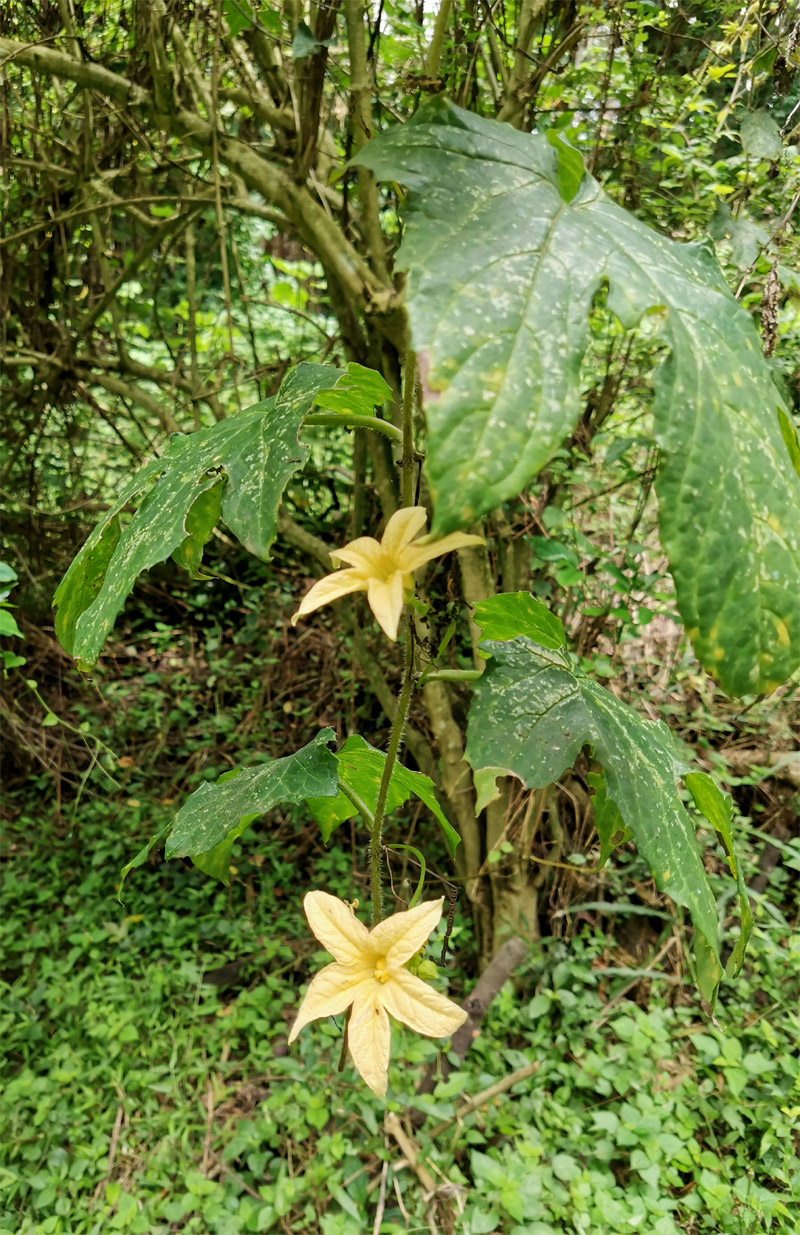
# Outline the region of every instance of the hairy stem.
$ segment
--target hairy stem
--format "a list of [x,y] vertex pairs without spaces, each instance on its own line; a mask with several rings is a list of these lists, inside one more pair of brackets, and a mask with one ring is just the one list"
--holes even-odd
[[371,829],[370,868],[373,927],[382,920],[382,853],[383,849],[382,828],[390,782],[398,756],[412,693],[415,655],[413,630],[410,621],[406,620],[405,659],[403,678],[388,746]]
[[401,495],[401,505],[408,508],[414,504],[413,476],[415,456],[413,433],[413,419],[414,401],[417,376],[416,354],[409,346],[406,355],[404,378],[402,418],[402,439],[403,445]]

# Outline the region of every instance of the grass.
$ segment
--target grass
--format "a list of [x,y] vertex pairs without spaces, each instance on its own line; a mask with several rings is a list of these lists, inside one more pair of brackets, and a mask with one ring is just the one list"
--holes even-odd
[[[394,1028],[390,1094],[385,1105],[366,1091],[349,1065],[339,1075],[340,1025],[317,1022],[288,1053],[285,1034],[303,983],[321,959],[299,913],[299,880],[351,893],[350,857],[339,849],[301,854],[305,834],[289,817],[248,844],[232,888],[223,890],[181,864],[160,864],[136,873],[121,907],[115,893],[119,869],[138,843],[139,808],[87,795],[72,836],[45,835],[27,807],[7,830],[3,933],[5,980],[1,1031],[6,1057],[0,1184],[0,1235],[78,1235],[119,1229],[143,1234],[274,1231],[351,1235],[371,1230],[382,1194],[381,1232],[427,1230],[433,1212],[441,1230],[518,1235],[707,1232],[790,1235],[800,1190],[797,1131],[800,1114],[800,942],[779,909],[760,899],[752,958],[743,978],[727,988],[715,1021],[705,1019],[681,973],[634,988],[639,1002],[618,994],[632,981],[609,936],[595,929],[543,945],[501,993],[465,1063],[426,1098],[414,1094],[421,1072],[436,1056],[436,1044]],[[413,1136],[428,1173],[449,1187],[430,1207],[425,1188],[384,1129],[385,1111],[405,1112],[411,1105],[426,1118]],[[536,1074],[459,1121],[462,1101],[533,1060]],[[469,963],[471,941],[463,921],[454,941],[461,963]],[[472,980],[459,969],[450,974],[450,992],[460,998]]]

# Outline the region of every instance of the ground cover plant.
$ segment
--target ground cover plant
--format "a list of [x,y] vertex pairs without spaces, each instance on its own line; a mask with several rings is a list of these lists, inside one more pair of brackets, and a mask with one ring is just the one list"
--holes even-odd
[[[411,1210],[396,1189],[400,1219],[446,1230],[594,1229],[599,1222],[693,1230],[715,1222],[784,1222],[794,1186],[792,1013],[773,1035],[773,1057],[733,1029],[725,1001],[761,972],[747,951],[759,911],[768,951],[795,971],[786,873],[764,900],[772,869],[795,870],[796,686],[800,656],[800,463],[796,419],[795,142],[797,33],[785,9],[697,8],[698,49],[666,6],[523,5],[504,15],[335,5],[310,12],[158,4],[60,7],[56,24],[14,10],[2,35],[12,176],[5,248],[31,259],[9,263],[5,399],[14,416],[2,474],[15,506],[3,583],[4,662],[15,684],[7,716],[23,766],[43,765],[57,792],[44,853],[86,842],[98,804],[130,781],[149,826],[126,851],[114,884],[121,900],[153,879],[214,900],[207,937],[243,896],[255,920],[285,895],[258,966],[271,977],[237,996],[237,1011],[278,992],[286,938],[305,938],[304,991],[281,1016],[280,1077],[307,1078],[298,1130],[344,1136],[338,1094],[351,1093],[383,1167],[336,1179],[280,1134],[269,1162],[239,1130],[233,1167],[214,1148],[217,1074],[206,1074],[204,1146],[192,1177],[207,1226],[333,1230],[364,1222],[367,1187],[377,1188],[373,1229],[392,1228],[398,1150],[421,1187]],[[555,1089],[539,1106],[526,1028],[513,1025],[525,991],[534,1037],[570,1006],[584,1038],[548,1038],[604,1100],[603,1156],[572,1154],[563,1129],[580,1115]],[[720,1183],[715,1147],[676,1098],[677,1130],[662,1129],[664,1073],[688,1034],[723,1079],[702,1117],[728,1119],[743,1152]],[[39,624],[19,625],[12,607],[47,610],[33,529],[46,510],[65,570],[53,597],[57,646]],[[145,1211],[114,1167],[127,1108],[120,1097],[95,1208],[107,1183],[112,1223],[142,1225]],[[724,1097],[741,1097],[755,1077],[784,1115],[758,1141],[766,1172],[755,1177],[752,1130]],[[495,1034],[506,1069],[468,1107],[452,1104]],[[610,1013],[669,954],[675,992],[642,999],[641,1013]],[[253,859],[253,825],[266,816],[305,840],[280,864],[268,835]],[[100,1017],[95,1037],[138,1041],[137,1016]],[[485,1107],[517,1103],[522,1121],[484,1136]],[[642,1071],[616,1087],[594,1061],[609,1051]],[[75,1218],[74,1204],[42,1183],[50,1224]],[[35,973],[40,1005],[48,962],[24,954],[13,988]],[[29,818],[33,775],[15,784],[14,826]],[[111,928],[122,953],[142,925],[132,913]],[[116,705],[125,754],[100,732]],[[164,1183],[167,1224],[190,1217]],[[11,1174],[19,1207],[31,1201],[27,1179]],[[24,1050],[15,1082],[36,1085]],[[71,665],[98,683],[94,706]],[[251,1041],[234,1062],[250,1075]],[[141,602],[154,587],[164,616]],[[297,1064],[319,1059],[326,1080]]]

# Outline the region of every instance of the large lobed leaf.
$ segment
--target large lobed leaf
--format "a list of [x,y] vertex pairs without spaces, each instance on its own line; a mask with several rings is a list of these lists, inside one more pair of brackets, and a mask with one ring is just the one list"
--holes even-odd
[[[475,620],[485,630],[503,623],[504,641],[488,640],[480,645],[490,658],[483,676],[476,682],[469,714],[466,759],[473,768],[480,809],[496,796],[495,779],[506,774],[520,778],[528,788],[541,789],[556,781],[571,766],[585,745],[604,769],[603,808],[605,821],[615,818],[614,807],[651,870],[658,888],[689,911],[695,928],[698,981],[704,996],[712,1001],[720,973],[716,908],[695,837],[695,828],[682,802],[675,782],[682,770],[666,725],[644,719],[576,668],[566,647],[545,647],[523,634],[511,637],[514,598],[501,595],[476,605]],[[611,828],[603,839],[604,857],[610,849]]]
[[[304,464],[309,448],[298,441],[299,427],[319,393],[345,377],[351,389],[355,376],[329,366],[302,363],[291,372],[276,395],[205,430],[183,436],[174,435],[164,456],[147,464],[128,484],[81,549],[55,594],[57,636],[65,649],[86,668],[95,662],[138,575],[171,555],[193,575],[199,567],[204,546],[220,516],[240,542],[256,556],[268,560],[276,532],[278,509],[286,483]],[[126,505],[141,497],[135,515],[123,526],[121,515]]]
[[410,187],[399,266],[410,270],[408,298],[413,344],[426,370],[428,435],[427,468],[435,505],[434,534],[465,525],[522,490],[572,430],[580,412],[579,371],[587,344],[589,308],[598,289],[607,284],[609,306],[627,328],[649,313],[658,313],[670,355],[656,376],[655,434],[662,456],[657,485],[662,537],[676,585],[678,605],[699,659],[731,694],[767,691],[790,676],[800,661],[800,481],[784,444],[778,415],[782,402],[750,317],[732,298],[713,255],[701,245],[679,244],[658,234],[612,202],[588,174],[575,192],[572,151],[556,149],[548,142],[434,99],[413,120],[367,143],[355,161]]

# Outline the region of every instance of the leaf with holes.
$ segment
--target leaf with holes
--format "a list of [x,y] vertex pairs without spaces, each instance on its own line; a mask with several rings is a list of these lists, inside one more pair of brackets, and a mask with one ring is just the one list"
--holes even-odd
[[435,505],[435,535],[467,524],[519,493],[545,464],[578,421],[581,406],[580,367],[588,343],[588,315],[595,293],[608,286],[608,307],[630,329],[646,314],[656,315],[670,355],[656,373],[655,434],[662,460],[657,481],[661,533],[676,585],[678,605],[700,661],[733,694],[766,692],[791,675],[800,662],[800,483],[784,444],[778,417],[782,402],[750,317],[732,297],[714,257],[704,246],[677,243],[653,231],[612,201],[588,174],[575,190],[574,174],[544,136],[532,136],[437,99],[420,108],[414,119],[368,142],[355,159],[381,178],[405,183],[410,191],[404,212],[405,234],[397,265],[409,270],[408,299],[413,345],[421,360],[427,393],[427,470]]

